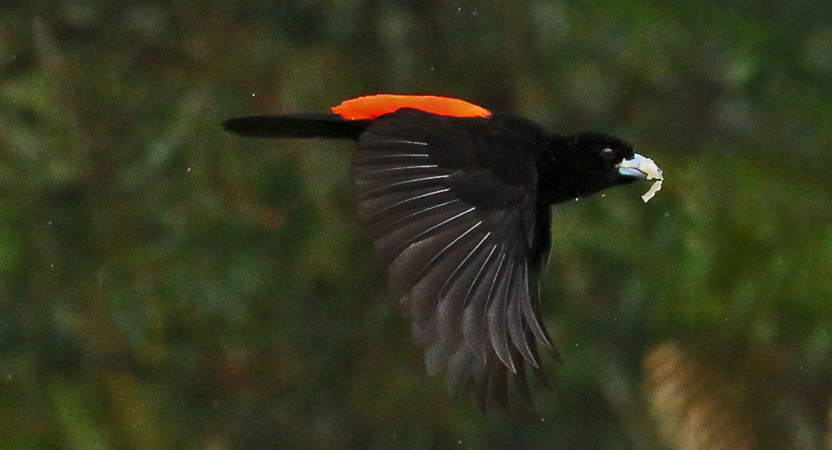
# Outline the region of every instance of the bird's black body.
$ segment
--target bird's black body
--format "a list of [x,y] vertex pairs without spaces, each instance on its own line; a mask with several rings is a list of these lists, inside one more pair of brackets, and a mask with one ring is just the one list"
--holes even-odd
[[630,144],[610,136],[594,133],[563,136],[548,133],[532,122],[514,116],[456,117],[405,107],[372,119],[346,120],[336,114],[249,117],[228,120],[223,126],[232,133],[260,137],[337,138],[358,140],[352,166],[359,214],[375,244],[376,253],[389,269],[389,283],[411,320],[414,337],[426,350],[426,362],[430,375],[446,372],[450,390],[455,393],[470,392],[479,407],[484,409],[490,398],[504,411],[517,412],[533,407],[527,376],[528,371],[545,384],[537,346],[555,350],[539,313],[538,279],[550,248],[551,205],[631,182],[638,178],[619,174],[618,163],[635,155]]

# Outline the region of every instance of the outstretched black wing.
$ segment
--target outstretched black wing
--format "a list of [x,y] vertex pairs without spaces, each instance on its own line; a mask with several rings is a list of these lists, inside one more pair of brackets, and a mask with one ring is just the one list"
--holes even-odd
[[464,119],[436,115],[412,109],[403,109],[377,118],[360,137],[352,164],[360,216],[375,241],[376,252],[389,268],[389,283],[411,319],[414,337],[425,348],[428,373],[447,372],[449,389],[457,395],[470,390],[478,406],[485,409],[489,396],[506,412],[534,405],[526,378],[529,369],[545,382],[536,345],[552,346],[538,311],[538,280],[542,261],[548,251],[550,214],[548,205],[537,204],[537,171],[533,157],[535,146],[544,145],[527,134],[516,134],[492,118]]

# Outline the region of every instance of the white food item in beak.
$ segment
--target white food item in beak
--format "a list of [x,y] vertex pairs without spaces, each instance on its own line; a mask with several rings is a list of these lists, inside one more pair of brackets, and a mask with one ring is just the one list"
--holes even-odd
[[649,201],[661,188],[663,177],[663,171],[657,166],[653,160],[636,153],[632,159],[622,161],[618,166],[619,172],[624,175],[633,176],[648,180],[656,180],[650,188],[642,197],[644,202]]

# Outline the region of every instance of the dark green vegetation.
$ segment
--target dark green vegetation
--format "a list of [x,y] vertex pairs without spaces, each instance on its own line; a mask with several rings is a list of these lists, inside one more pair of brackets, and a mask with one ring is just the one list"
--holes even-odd
[[[11,2],[0,15],[0,449],[321,448],[815,449],[828,447],[832,395],[832,13],[827,2],[614,2],[610,1],[398,2],[289,1],[170,4],[92,0],[85,2]],[[513,112],[565,133],[593,130],[620,136],[660,164],[668,181],[648,205],[640,201],[647,184],[624,187],[553,210],[553,258],[543,279],[544,317],[567,363],[545,362],[556,388],[536,391],[542,423],[516,426],[446,397],[442,380],[428,378],[367,238],[361,233],[351,197],[348,165],[352,145],[337,142],[240,140],[223,133],[218,123],[234,115],[325,110],[345,99],[376,92],[427,93],[458,96],[494,111]]]

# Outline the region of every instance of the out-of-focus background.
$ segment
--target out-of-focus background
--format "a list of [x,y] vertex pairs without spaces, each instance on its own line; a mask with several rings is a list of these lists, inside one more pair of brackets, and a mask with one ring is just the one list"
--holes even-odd
[[[540,0],[470,1],[196,1],[174,2],[85,0],[4,2],[0,16],[0,449],[245,449],[290,448],[813,449],[829,448],[832,393],[832,14],[829,2]],[[563,132],[600,131],[626,138],[665,169],[665,188],[646,205],[639,197],[650,185],[646,182],[554,208],[554,249],[543,283],[544,315],[566,362],[544,361],[555,388],[535,390],[542,421],[514,424],[493,412],[482,416],[465,399],[449,399],[442,380],[428,377],[406,321],[398,310],[352,207],[349,162],[352,146],[347,142],[244,140],[223,133],[220,121],[236,115],[327,110],[345,99],[372,93],[429,93],[459,97],[496,111],[513,112]]]

